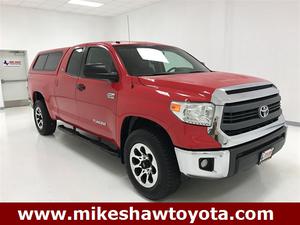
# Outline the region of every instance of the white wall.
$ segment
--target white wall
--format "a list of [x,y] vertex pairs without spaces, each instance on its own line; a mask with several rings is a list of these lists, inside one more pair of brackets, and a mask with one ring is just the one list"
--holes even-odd
[[0,5],[0,49],[27,50],[28,54],[28,62],[30,64],[38,51],[55,48],[75,45],[79,43],[103,40],[108,38],[107,34],[108,18],[93,16],[88,16],[77,14],[54,12],[36,9],[11,7]]
[[224,7],[225,3],[221,1],[216,2],[212,1],[170,0],[166,0],[161,3],[155,4],[148,7],[134,11],[126,15],[113,18],[112,22],[113,34],[112,39],[124,40],[128,40],[127,31],[127,21],[126,16],[129,15],[130,29],[131,40],[145,40],[174,45],[183,48],[211,66],[217,66],[224,68],[225,63],[223,54],[224,50],[224,35],[225,23],[224,19],[225,15]]
[[283,100],[284,114],[288,120],[300,122],[300,41],[299,37],[300,27],[300,1],[294,0],[246,0],[226,1],[220,0],[216,1],[202,0],[166,0],[160,3],[119,16],[112,19],[112,39],[127,40],[127,15],[129,16],[131,40],[145,40],[165,43],[182,47],[204,62],[211,68],[216,70],[233,72],[259,76],[272,81],[279,87]]
[[131,40],[154,41],[178,46],[185,49],[207,64],[211,68],[215,70],[233,72],[259,76],[272,81],[278,86],[282,94],[284,113],[287,119],[300,122],[300,34],[300,1],[296,0],[211,0],[165,0],[160,3],[154,4],[145,8],[136,10],[124,15],[112,18],[107,17],[85,16],[77,14],[61,13],[34,9],[0,6],[0,49],[16,49],[27,50],[30,63],[38,50],[74,45],[78,43],[103,40],[128,40],[127,17],[129,14]]
[[231,39],[229,44],[228,55],[228,69],[233,71],[261,76],[272,81],[277,85],[281,92],[285,116],[288,120],[300,122],[300,45],[299,47],[300,39],[300,28],[299,24],[300,14],[300,2],[278,1],[276,2],[251,2],[235,3],[230,6],[231,17],[229,34]]

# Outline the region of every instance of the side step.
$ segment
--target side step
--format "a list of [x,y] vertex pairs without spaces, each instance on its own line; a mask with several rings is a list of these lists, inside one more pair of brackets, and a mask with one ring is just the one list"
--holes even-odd
[[118,151],[103,143],[101,141],[95,140],[84,135],[77,131],[76,128],[69,128],[63,125],[59,125],[58,128],[65,133],[73,135],[80,138],[82,140],[87,143],[90,143],[95,145],[99,147],[106,152],[112,155],[120,157],[119,151]]

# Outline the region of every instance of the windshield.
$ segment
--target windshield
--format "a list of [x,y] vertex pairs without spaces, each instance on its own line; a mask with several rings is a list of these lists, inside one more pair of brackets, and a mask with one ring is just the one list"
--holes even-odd
[[211,71],[207,68],[200,62],[190,55],[184,51],[180,49],[174,47],[164,46],[153,46],[131,45],[122,45],[114,47],[121,58],[129,74],[135,76],[142,76],[149,75],[147,76],[159,75],[185,73],[209,72]]

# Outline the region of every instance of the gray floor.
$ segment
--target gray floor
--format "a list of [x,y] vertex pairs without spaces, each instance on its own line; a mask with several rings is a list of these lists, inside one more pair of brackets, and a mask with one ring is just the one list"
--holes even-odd
[[[89,144],[83,142],[58,130],[53,137],[41,137],[36,130],[32,118],[32,109],[27,107],[0,110],[0,201],[147,201],[138,195],[130,184],[123,166],[116,157],[110,155]],[[283,149],[271,160],[261,165],[228,179],[216,180],[185,179],[177,192],[165,201],[294,201],[300,201],[300,151],[299,147],[300,133],[300,128],[289,126],[287,142]]]

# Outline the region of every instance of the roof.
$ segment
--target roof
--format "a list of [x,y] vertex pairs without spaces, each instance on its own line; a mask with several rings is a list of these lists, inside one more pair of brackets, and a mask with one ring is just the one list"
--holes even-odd
[[44,50],[39,52],[39,54],[47,53],[52,52],[56,52],[60,51],[64,52],[68,50],[70,48],[74,47],[88,44],[101,45],[119,46],[120,45],[144,45],[148,46],[159,45],[165,45],[163,44],[153,42],[137,41],[102,41],[100,42],[91,42],[78,44],[74,46],[59,48]]
[[113,46],[122,45],[164,45],[164,44],[152,42],[138,41],[102,41],[100,42],[95,42],[83,43],[82,45],[86,44],[90,44],[109,45]]
[[128,42],[130,41],[116,41],[114,42],[110,42],[112,46],[113,45],[164,45],[160,43],[151,42],[137,41],[130,42],[132,41]]

